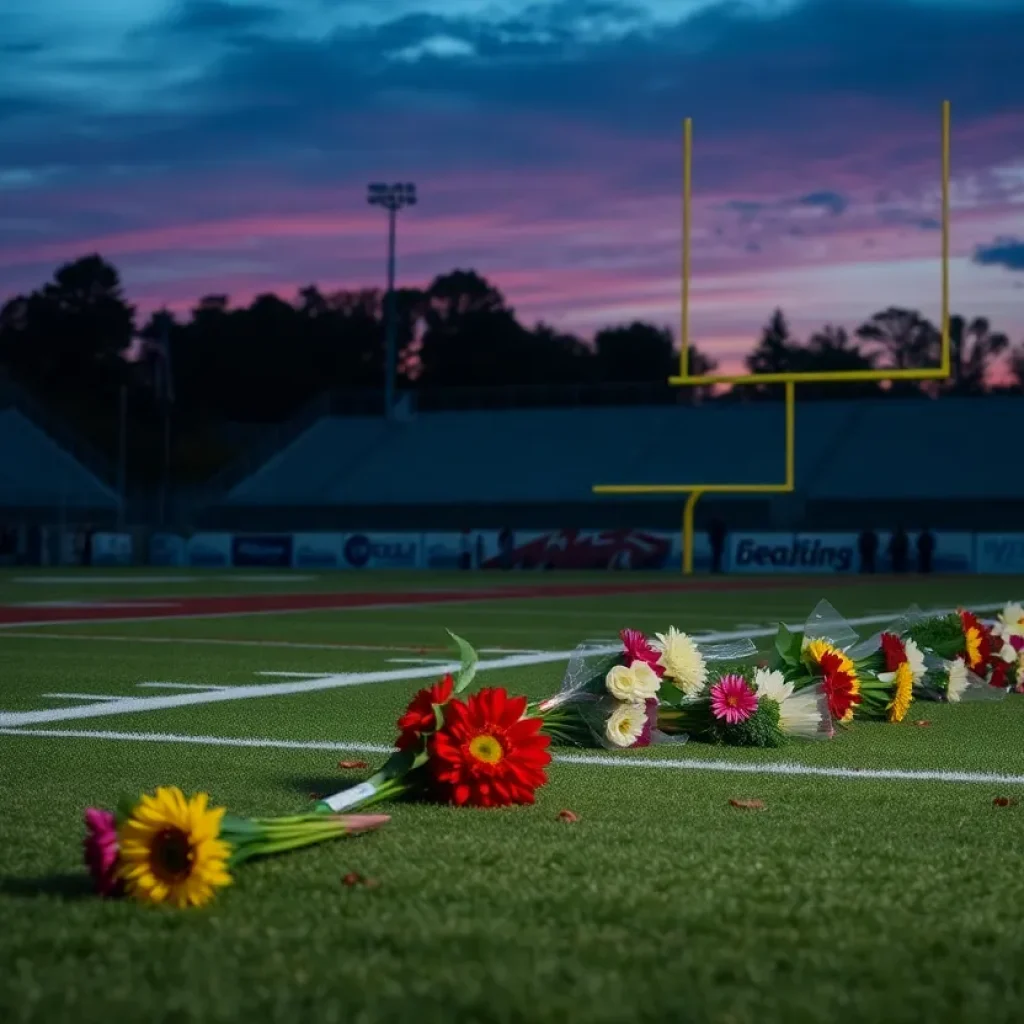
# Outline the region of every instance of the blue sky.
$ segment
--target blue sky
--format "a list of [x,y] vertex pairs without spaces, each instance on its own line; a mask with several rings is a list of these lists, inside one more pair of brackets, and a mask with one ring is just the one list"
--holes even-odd
[[727,363],[738,359],[774,306],[781,305],[803,333],[827,321],[853,326],[879,308],[900,303],[938,315],[939,107],[945,97],[953,102],[954,307],[1024,337],[1024,111],[1019,84],[1024,58],[1024,0],[764,0],[750,3],[689,0],[490,2],[483,0],[262,0],[258,3],[150,0],[14,0],[0,56],[0,295],[35,286],[61,261],[97,249],[121,267],[129,294],[144,310],[166,302],[181,309],[206,292],[226,292],[240,302],[265,289],[288,294],[312,280],[327,288],[376,284],[383,274],[383,223],[364,197],[367,180],[416,180],[423,200],[400,227],[401,283],[418,285],[455,266],[473,266],[496,281],[527,323],[540,318],[586,334],[601,324],[640,317],[675,327],[679,316],[680,121],[690,115],[695,122],[693,327],[697,338]]

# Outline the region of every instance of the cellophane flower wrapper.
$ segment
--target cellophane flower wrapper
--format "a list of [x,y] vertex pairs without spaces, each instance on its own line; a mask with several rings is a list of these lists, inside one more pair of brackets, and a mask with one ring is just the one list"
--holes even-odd
[[[606,677],[613,668],[623,664],[623,652],[613,650],[608,643],[590,641],[578,645],[571,656],[559,692],[548,698],[530,704],[528,714],[544,720],[543,731],[559,744],[589,748],[598,747],[613,750],[647,746],[672,739],[656,730],[657,698],[634,702],[620,701],[609,693],[605,684]],[[638,719],[644,719],[644,728],[637,730],[632,742],[613,741],[609,735],[609,726],[617,712],[626,714],[628,705],[635,705]],[[683,737],[676,742],[686,742]]]

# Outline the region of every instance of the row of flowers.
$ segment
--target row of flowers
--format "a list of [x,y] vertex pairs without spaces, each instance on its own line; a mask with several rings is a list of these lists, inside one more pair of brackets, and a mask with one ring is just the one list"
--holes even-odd
[[451,634],[460,652],[460,669],[417,693],[399,719],[394,753],[370,779],[325,798],[305,815],[247,820],[210,807],[206,793],[189,798],[176,788],[162,788],[114,811],[87,810],[86,862],[100,894],[182,907],[206,903],[233,879],[234,869],[245,861],[374,830],[388,822],[387,816],[352,813],[395,798],[411,798],[458,806],[495,807],[534,803],[536,790],[546,784],[552,744],[628,749],[689,739],[743,746],[775,747],[791,739],[830,739],[857,719],[902,723],[915,702],[998,699],[1013,691],[1024,694],[1024,607],[1009,604],[990,626],[968,611],[928,617],[913,609],[879,633],[863,640],[828,602],[820,602],[799,633],[780,624],[769,660],[761,661],[751,640],[706,644],[673,627],[650,638],[633,629],[622,630],[617,648],[582,645],[572,655],[559,692],[535,703],[497,686],[465,694],[477,672],[477,652],[464,640]]

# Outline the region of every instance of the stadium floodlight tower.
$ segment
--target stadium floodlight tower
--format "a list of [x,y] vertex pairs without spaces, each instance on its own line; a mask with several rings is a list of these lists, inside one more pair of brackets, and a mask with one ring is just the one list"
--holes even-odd
[[373,183],[368,186],[368,204],[385,208],[388,214],[387,288],[385,304],[385,388],[384,413],[387,418],[393,414],[395,365],[396,361],[397,312],[395,300],[396,224],[398,210],[417,204],[416,186],[412,183],[399,183],[393,184]]

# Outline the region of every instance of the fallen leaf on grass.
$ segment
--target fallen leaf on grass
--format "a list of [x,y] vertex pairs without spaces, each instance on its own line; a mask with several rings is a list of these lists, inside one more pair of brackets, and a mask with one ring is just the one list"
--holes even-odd
[[1016,799],[1007,797],[997,797],[993,799],[993,806],[1002,808],[1016,806],[1018,802]]
[[763,802],[759,800],[747,800],[729,799],[729,805],[734,808],[748,810],[762,810],[766,807]]
[[341,770],[348,770],[365,769],[369,767],[367,762],[360,760],[344,760],[338,762],[337,767]]
[[369,879],[356,872],[350,872],[343,876],[341,880],[343,885],[347,887],[354,887],[361,886],[367,888],[377,888],[380,884],[378,880],[370,878]]
[[918,727],[930,727],[932,723],[928,720],[916,720],[913,724]]
[[562,809],[557,816],[557,820],[570,823],[574,823],[580,821],[579,816],[572,811],[567,809]]

